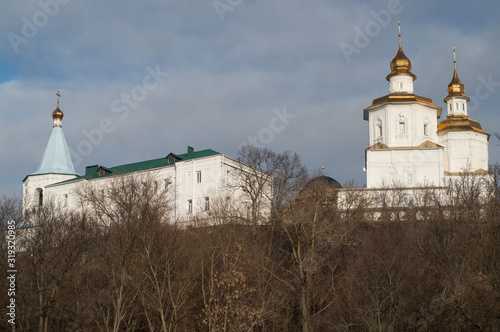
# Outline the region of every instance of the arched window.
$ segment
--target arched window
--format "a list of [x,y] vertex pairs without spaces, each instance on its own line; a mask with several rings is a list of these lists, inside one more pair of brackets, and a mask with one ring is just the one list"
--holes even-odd
[[424,126],[423,130],[424,132],[424,136],[429,136],[429,125],[430,127],[429,123],[430,123],[427,117],[424,120]]
[[376,129],[376,136],[378,137],[382,137],[383,135],[383,131],[382,122],[380,118],[377,118]]
[[41,188],[37,188],[36,190],[36,194],[38,199],[38,206],[41,207],[43,206],[43,190]]

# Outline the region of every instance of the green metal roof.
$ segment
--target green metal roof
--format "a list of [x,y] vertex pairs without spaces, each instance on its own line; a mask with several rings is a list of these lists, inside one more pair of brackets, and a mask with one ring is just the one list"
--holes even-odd
[[[104,178],[116,175],[121,175],[141,171],[158,168],[174,166],[174,164],[168,164],[167,157],[160,158],[122,165],[109,168],[99,165],[88,166],[85,175],[53,184],[52,185],[67,183],[83,180],[90,180],[98,178]],[[222,154],[210,149],[195,151],[191,149],[186,154],[168,154],[176,156],[176,162],[181,162],[211,156],[219,155]],[[101,168],[107,171],[103,176],[99,176],[98,168]]]

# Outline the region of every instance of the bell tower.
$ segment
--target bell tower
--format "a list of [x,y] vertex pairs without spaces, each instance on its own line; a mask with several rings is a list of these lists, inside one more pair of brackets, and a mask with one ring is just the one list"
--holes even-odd
[[27,212],[27,209],[43,207],[44,202],[49,198],[46,191],[46,186],[55,183],[71,179],[77,176],[75,172],[69,151],[62,128],[62,120],[64,115],[59,106],[60,95],[58,91],[57,96],[57,107],[52,113],[53,123],[53,127],[51,135],[47,144],[40,164],[37,171],[25,177],[23,181],[23,210]]
[[468,117],[467,105],[470,100],[465,93],[464,84],[460,81],[457,72],[456,56],[454,47],[453,54],[454,71],[450,82],[447,89],[448,93],[444,100],[447,106],[447,118],[438,124],[437,132],[440,142],[445,148],[444,153],[444,171],[446,176],[457,176],[464,173],[488,174],[488,143],[490,134],[483,130],[480,123]]
[[431,99],[414,94],[414,82],[416,75],[412,73],[412,65],[410,60],[403,51],[402,45],[401,30],[399,25],[397,52],[390,62],[390,72],[385,79],[389,81],[389,94],[373,100],[372,104],[363,110],[363,118],[369,122],[369,146],[366,151],[367,188],[375,188],[396,186],[401,187],[412,187],[424,185],[432,185],[439,186],[443,184],[442,169],[442,151],[443,147],[438,144],[438,138],[436,133],[437,121],[441,113],[441,108],[433,103]]

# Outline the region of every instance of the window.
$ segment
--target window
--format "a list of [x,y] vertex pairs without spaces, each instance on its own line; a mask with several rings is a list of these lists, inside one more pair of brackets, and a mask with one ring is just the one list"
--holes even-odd
[[173,156],[169,156],[167,160],[169,165],[172,164],[174,164],[175,160]]
[[36,189],[36,191],[38,198],[38,206],[41,207],[43,206],[43,190],[41,188],[37,188],[39,189]]
[[400,89],[403,89],[403,83],[400,83]]
[[206,212],[207,211],[210,209],[210,202],[209,197],[205,197],[205,204],[204,208]]
[[105,176],[105,171],[102,169],[101,168],[98,172],[99,177],[101,177]]
[[453,105],[454,104],[450,103],[450,111],[453,111]]
[[201,175],[201,171],[199,171],[196,173],[197,177],[197,183],[201,183],[202,181]]
[[378,117],[376,126],[377,134],[376,132],[377,137],[382,137],[383,135],[382,121]]
[[192,200],[190,200],[192,199],[188,200],[188,213],[192,213],[193,211]]
[[406,133],[405,126],[405,122],[401,121],[399,123],[399,132],[400,134],[404,134]]
[[426,122],[426,124],[424,124],[424,134],[425,136],[429,136],[429,126]]
[[465,110],[465,103],[462,103],[462,110]]
[[164,180],[165,184],[165,189],[169,189],[169,187],[172,183],[170,179],[171,178],[168,178]]

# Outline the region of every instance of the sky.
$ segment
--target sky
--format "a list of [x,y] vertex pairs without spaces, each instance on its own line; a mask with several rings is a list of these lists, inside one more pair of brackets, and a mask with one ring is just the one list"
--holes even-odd
[[[376,98],[388,94],[389,64],[397,49],[399,20],[401,24],[403,49],[413,64],[415,93],[430,98],[441,108],[453,71],[453,45],[456,49],[458,74],[471,101],[468,115],[479,122],[488,133],[500,132],[500,68],[498,64],[500,51],[500,3],[495,1],[329,0],[302,1],[298,0],[117,0],[97,1],[55,0],[21,1],[7,0],[0,13],[0,193],[21,196],[24,177],[37,170],[52,129],[51,113],[56,108],[57,90],[61,92],[60,107],[64,113],[63,128],[77,174],[84,174],[86,166],[98,164],[109,167],[166,156],[169,152],[185,154],[188,144],[197,150],[212,149],[236,159],[238,147],[246,143],[267,147],[277,152],[288,150],[298,153],[310,171],[318,171],[325,159],[325,174],[342,183],[351,180],[365,184],[364,149],[368,147],[368,122],[363,120],[362,111]],[[490,165],[500,161],[500,141],[492,135],[489,144]]]

